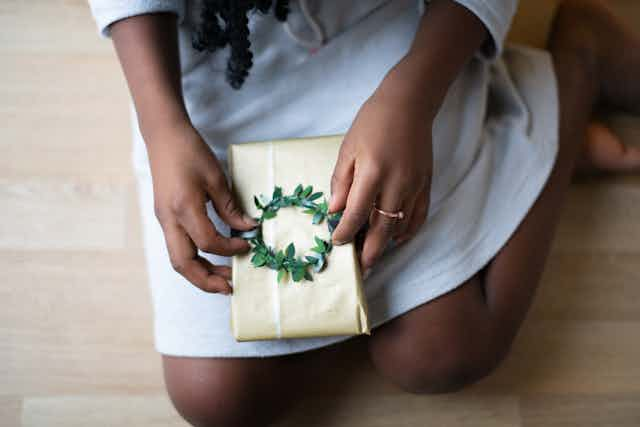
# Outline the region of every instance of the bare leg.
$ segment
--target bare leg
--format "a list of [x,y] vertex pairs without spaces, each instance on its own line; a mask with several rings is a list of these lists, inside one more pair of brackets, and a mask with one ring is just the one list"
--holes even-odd
[[188,422],[197,427],[259,427],[270,425],[299,402],[301,396],[306,395],[310,388],[323,383],[329,367],[335,365],[326,361],[354,357],[349,352],[354,351],[359,354],[362,348],[360,344],[353,341],[301,354],[263,358],[204,358],[163,356],[163,362],[166,386],[172,401],[178,411]]
[[603,44],[632,45],[636,54],[640,49],[640,43],[619,28],[619,23],[609,15],[598,1],[564,1],[557,13],[549,45],[552,54],[559,87],[560,115],[560,145],[558,157],[551,175],[542,193],[513,236],[486,268],[455,291],[413,310],[377,330],[370,341],[370,356],[381,373],[407,390],[415,392],[443,392],[455,390],[488,374],[506,354],[528,310],[541,275],[565,194],[586,136],[586,131],[594,106],[601,101],[611,106],[627,109],[637,106],[640,99],[640,87],[633,77],[640,74],[640,57],[620,59],[604,53]]
[[166,386],[173,404],[186,421],[197,427],[206,427],[265,426],[285,409],[285,405],[292,401],[290,381],[297,369],[299,364],[294,357],[257,359],[250,358],[233,359],[172,357],[163,356],[163,362]]

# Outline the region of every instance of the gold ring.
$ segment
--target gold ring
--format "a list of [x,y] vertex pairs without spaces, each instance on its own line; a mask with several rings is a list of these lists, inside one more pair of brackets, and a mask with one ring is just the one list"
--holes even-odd
[[401,220],[404,218],[404,214],[402,210],[397,211],[395,212],[391,212],[383,210],[374,205],[373,208],[380,214],[389,218]]

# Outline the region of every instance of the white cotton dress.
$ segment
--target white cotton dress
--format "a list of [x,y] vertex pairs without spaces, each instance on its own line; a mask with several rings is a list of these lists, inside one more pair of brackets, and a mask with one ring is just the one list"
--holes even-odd
[[[466,66],[450,89],[435,121],[433,137],[434,165],[429,218],[414,238],[401,247],[388,249],[364,283],[373,328],[458,287],[489,262],[512,235],[540,193],[554,164],[558,143],[558,106],[556,81],[549,53],[519,46],[502,46],[518,1],[514,0],[455,0],[478,16],[489,30],[491,39]],[[250,19],[251,39],[256,61],[241,91],[232,90],[224,78],[228,50],[206,55],[192,49],[190,39],[200,7],[197,1],[171,0],[90,0],[101,33],[108,35],[108,26],[115,21],[133,15],[163,11],[175,13],[179,18],[183,89],[190,118],[222,163],[226,164],[226,148],[230,143],[346,133],[362,103],[372,94],[388,70],[408,51],[424,8],[417,0],[291,0],[291,12],[285,26],[270,15],[253,14]],[[264,341],[236,343],[230,327],[230,300],[227,296],[204,293],[172,270],[161,229],[154,216],[151,178],[143,140],[137,128],[134,113],[133,158],[138,184],[148,273],[154,309],[155,342],[158,351],[167,355],[202,357],[253,357],[281,355],[319,348],[349,338],[341,337]],[[210,208],[211,220],[225,234],[229,229]],[[214,263],[229,263],[229,258],[206,255]]]

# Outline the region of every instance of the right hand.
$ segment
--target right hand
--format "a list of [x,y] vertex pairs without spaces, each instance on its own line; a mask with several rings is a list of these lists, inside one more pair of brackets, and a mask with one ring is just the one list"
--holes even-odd
[[163,230],[171,263],[174,269],[197,287],[207,292],[229,294],[232,290],[228,282],[231,278],[231,268],[227,266],[214,265],[204,258],[198,255],[198,250],[223,256],[230,256],[247,252],[251,248],[245,240],[238,238],[226,238],[218,232],[207,214],[206,203],[210,200],[221,219],[234,228],[240,230],[249,230],[257,225],[256,221],[241,211],[228,185],[224,174],[216,157],[194,128],[189,123],[167,131],[161,132],[146,143],[149,156],[153,180],[155,214]]

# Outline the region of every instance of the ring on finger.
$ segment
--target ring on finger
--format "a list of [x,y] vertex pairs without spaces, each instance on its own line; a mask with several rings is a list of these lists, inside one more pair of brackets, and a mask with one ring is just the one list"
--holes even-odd
[[402,210],[394,211],[388,211],[381,209],[374,204],[373,207],[375,211],[384,216],[395,220],[400,220],[404,219],[405,215],[403,211]]

